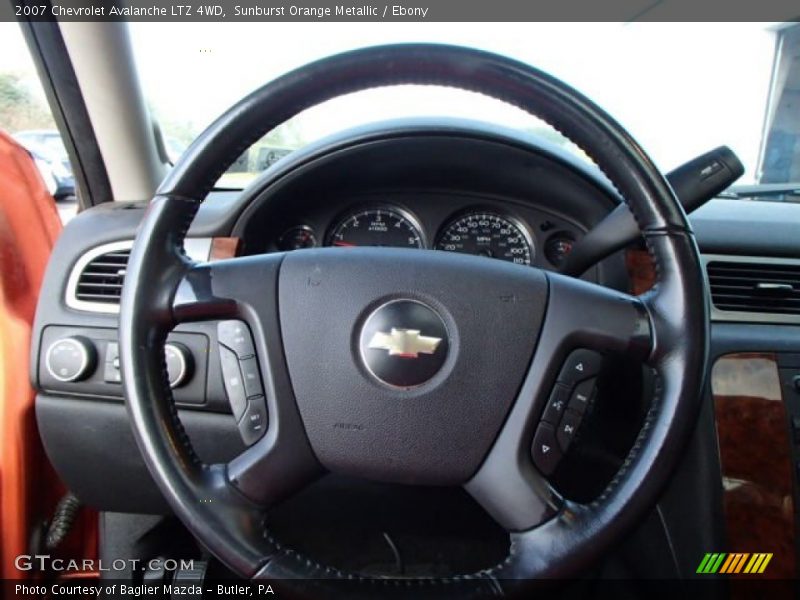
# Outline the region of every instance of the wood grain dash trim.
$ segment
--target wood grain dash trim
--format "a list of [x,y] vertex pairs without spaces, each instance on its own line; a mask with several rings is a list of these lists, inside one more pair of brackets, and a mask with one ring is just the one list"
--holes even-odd
[[209,260],[212,261],[232,258],[238,255],[241,243],[241,239],[237,237],[214,237],[212,240]]
[[641,294],[652,288],[656,281],[656,271],[652,256],[646,250],[634,249],[628,249],[625,255],[626,268],[630,279],[630,292],[635,295]]
[[779,373],[776,357],[771,354],[746,353],[726,355],[716,362],[712,371],[712,389],[722,472],[724,509],[729,548],[714,551],[761,553],[774,553],[769,567],[761,577],[788,579],[796,577],[796,553],[793,499],[793,471],[786,409],[782,399]]

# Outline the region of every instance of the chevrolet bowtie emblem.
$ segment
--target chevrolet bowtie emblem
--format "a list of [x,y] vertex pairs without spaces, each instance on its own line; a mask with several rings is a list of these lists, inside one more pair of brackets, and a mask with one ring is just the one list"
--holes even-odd
[[425,336],[420,336],[420,330],[392,328],[389,334],[379,331],[374,334],[368,345],[372,349],[388,350],[390,356],[397,356],[403,358],[417,358],[419,354],[433,354],[441,342],[441,338]]

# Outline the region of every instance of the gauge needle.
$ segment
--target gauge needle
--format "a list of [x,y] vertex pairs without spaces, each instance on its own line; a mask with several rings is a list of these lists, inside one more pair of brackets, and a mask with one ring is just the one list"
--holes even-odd
[[334,240],[333,245],[339,247],[354,247],[357,245],[351,243],[340,241],[335,241]]

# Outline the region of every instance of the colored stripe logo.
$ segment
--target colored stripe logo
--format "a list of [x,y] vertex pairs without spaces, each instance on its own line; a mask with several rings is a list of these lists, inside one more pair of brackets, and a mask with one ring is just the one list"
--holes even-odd
[[696,571],[699,574],[763,574],[773,556],[773,553],[706,553]]

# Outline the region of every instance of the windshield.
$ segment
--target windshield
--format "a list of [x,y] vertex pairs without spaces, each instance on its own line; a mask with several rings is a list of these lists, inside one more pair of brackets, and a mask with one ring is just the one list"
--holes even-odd
[[[590,23],[445,24],[439,23],[216,23],[210,24],[130,23],[135,54],[146,95],[161,127],[170,156],[174,159],[215,117],[244,95],[274,77],[314,59],[353,48],[393,42],[434,42],[462,44],[505,54],[537,66],[575,86],[618,119],[648,151],[661,169],[666,171],[719,144],[728,144],[744,162],[747,171],[739,183],[759,183],[763,178],[764,136],[775,58],[781,27],[762,23]],[[405,86],[352,94],[304,112],[253,146],[220,181],[220,185],[240,187],[288,152],[323,136],[366,122],[409,116],[442,116],[480,119],[540,134],[570,148],[558,134],[520,110],[475,94],[446,89]],[[796,134],[769,147],[770,164],[783,164],[782,170],[771,169],[768,179],[773,183],[800,179],[800,149]],[[790,66],[797,84],[798,64]]]

